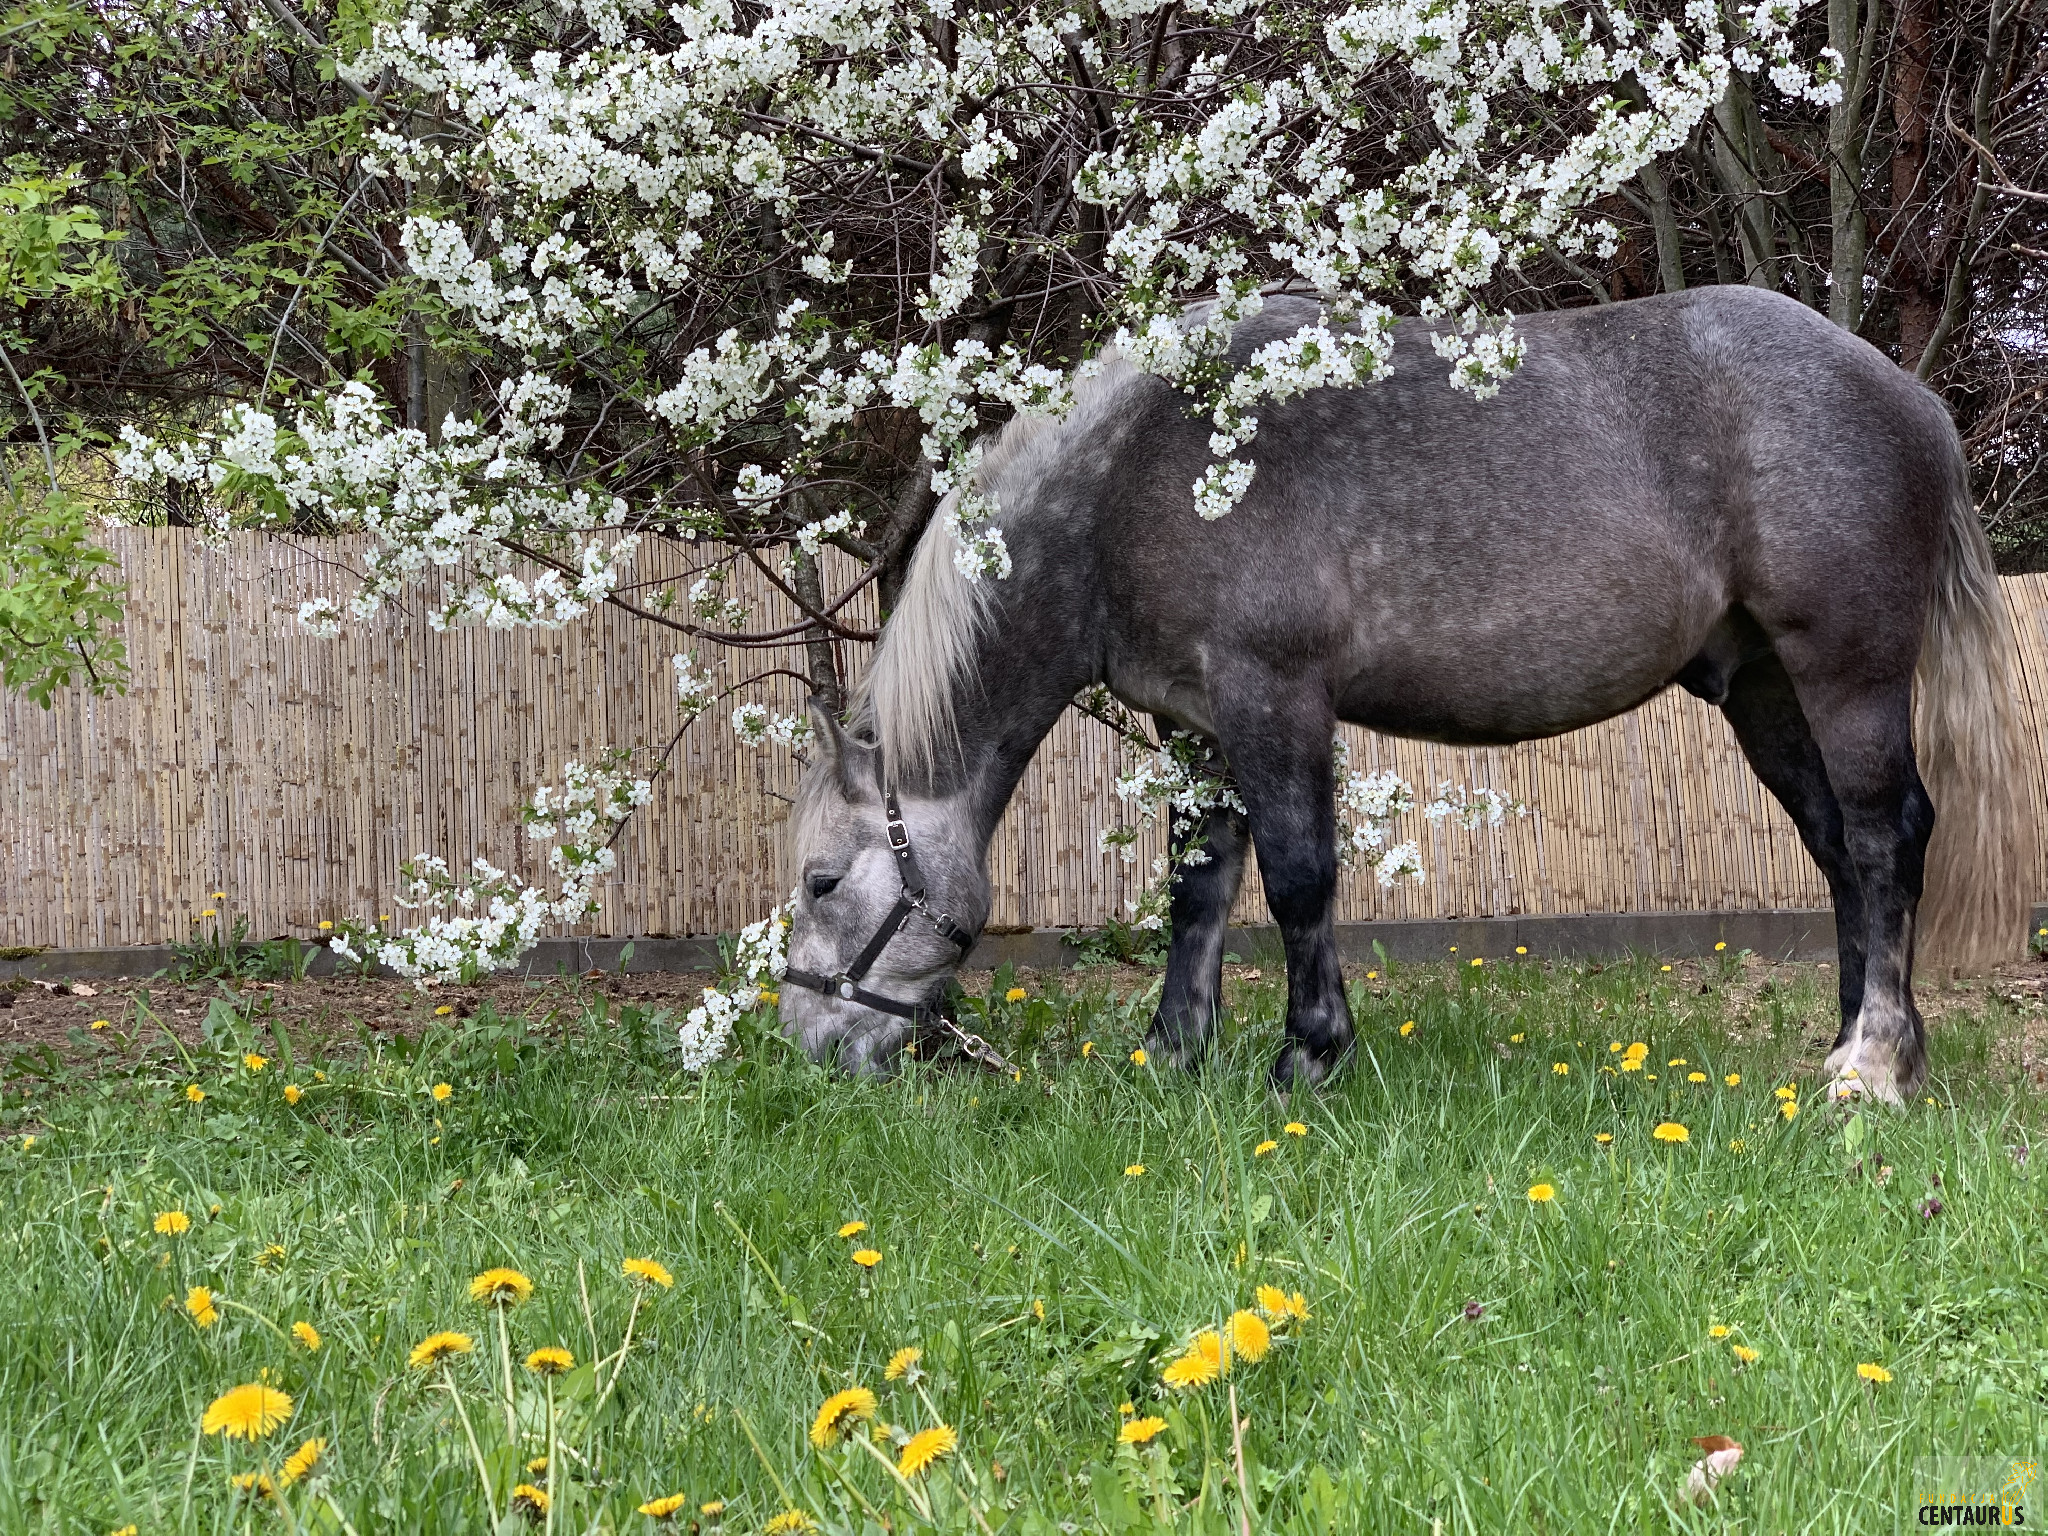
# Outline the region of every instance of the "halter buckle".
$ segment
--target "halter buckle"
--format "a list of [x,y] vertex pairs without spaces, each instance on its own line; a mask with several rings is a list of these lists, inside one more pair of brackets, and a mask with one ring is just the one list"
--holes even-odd
[[900,819],[889,819],[886,824],[887,839],[891,850],[899,854],[907,850],[909,846],[907,827]]

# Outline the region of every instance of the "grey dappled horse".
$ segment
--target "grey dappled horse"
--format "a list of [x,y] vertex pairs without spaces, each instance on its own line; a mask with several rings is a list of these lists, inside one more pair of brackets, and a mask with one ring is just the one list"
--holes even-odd
[[[1527,360],[1491,402],[1450,389],[1422,321],[1401,325],[1390,379],[1262,407],[1250,494],[1220,522],[1198,520],[1189,487],[1211,461],[1208,424],[1166,383],[1116,363],[1083,387],[1067,420],[1018,419],[992,438],[981,469],[1016,566],[1009,580],[975,583],[956,572],[951,537],[933,520],[846,729],[827,719],[793,819],[800,884],[790,964],[831,987],[782,989],[784,1027],[812,1054],[855,1071],[886,1070],[912,1034],[913,1021],[840,995],[913,1006],[938,997],[989,911],[986,846],[1033,752],[1079,689],[1103,682],[1126,704],[1220,746],[1249,814],[1217,813],[1196,830],[1211,857],[1175,877],[1168,969],[1148,1044],[1159,1056],[1189,1063],[1215,1026],[1225,925],[1251,843],[1286,950],[1289,1001],[1275,1087],[1322,1080],[1353,1036],[1334,941],[1333,726],[1343,720],[1383,733],[1460,744],[1508,744],[1569,731],[1632,709],[1674,682],[1722,708],[1756,772],[1789,812],[1830,886],[1837,917],[1842,1028],[1827,1067],[1843,1088],[1895,1101],[1925,1077],[1924,1035],[1910,987],[1923,876],[1933,886],[1921,943],[1963,964],[2016,952],[2022,928],[2016,722],[2008,678],[2009,630],[1956,434],[1941,402],[1884,356],[1793,300],[1740,286],[1518,318]],[[1317,317],[1312,301],[1277,297],[1235,335],[1234,358]],[[882,786],[897,791],[914,863],[889,847]],[[896,907],[916,873],[923,909]],[[901,924],[869,955],[886,918]]]

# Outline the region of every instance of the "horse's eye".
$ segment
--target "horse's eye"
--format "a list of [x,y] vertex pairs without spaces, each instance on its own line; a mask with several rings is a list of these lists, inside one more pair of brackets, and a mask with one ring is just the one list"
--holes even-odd
[[840,882],[841,877],[829,875],[814,875],[809,878],[808,885],[809,893],[814,900],[821,899],[832,891]]

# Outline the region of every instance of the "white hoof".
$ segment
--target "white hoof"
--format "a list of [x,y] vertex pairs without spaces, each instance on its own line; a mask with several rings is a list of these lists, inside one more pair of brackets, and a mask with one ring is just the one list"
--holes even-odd
[[1831,1077],[1828,1089],[1829,1101],[1866,1100],[1894,1106],[1903,1105],[1904,1099],[1889,1054],[1865,1041],[1858,1041],[1833,1051],[1823,1068]]

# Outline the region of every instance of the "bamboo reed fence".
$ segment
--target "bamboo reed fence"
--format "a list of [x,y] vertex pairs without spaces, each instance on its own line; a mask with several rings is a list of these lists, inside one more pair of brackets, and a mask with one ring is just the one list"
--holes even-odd
[[[399,861],[428,850],[459,867],[475,856],[538,879],[546,850],[522,837],[517,808],[566,761],[616,745],[658,751],[675,728],[670,634],[607,609],[565,632],[432,632],[420,613],[394,611],[334,642],[297,631],[298,602],[336,590],[335,565],[356,553],[349,541],[294,543],[247,534],[210,546],[184,530],[136,530],[110,535],[131,584],[126,632],[134,680],[125,698],[66,695],[47,713],[12,695],[0,700],[0,943],[72,947],[158,943],[182,937],[207,907],[247,917],[254,936],[312,932],[321,919],[391,915]],[[1426,882],[1383,892],[1370,877],[1345,876],[1340,920],[1824,906],[1827,892],[1788,820],[1751,774],[1719,713],[1672,689],[1631,714],[1561,738],[1508,749],[1462,750],[1353,733],[1354,766],[1395,769],[1425,792],[1444,781],[1491,786],[1530,805],[1530,817],[1475,834],[1411,817],[1430,871]],[[788,886],[781,837],[798,768],[785,750],[744,747],[728,727],[730,704],[694,724],[625,836],[592,933],[698,934],[730,931],[762,914]],[[1124,909],[1159,849],[1149,836],[1133,866],[1099,850],[1098,835],[1127,816],[1114,791],[1119,749],[1106,730],[1070,712],[1041,748],[994,843],[995,926],[1088,926]],[[2003,586],[2020,634],[2033,803],[2048,801],[2048,575],[2008,578]],[[740,568],[728,585],[762,625],[788,622],[790,609],[759,574]],[[718,659],[723,682],[793,662],[772,653]],[[798,708],[799,683],[777,675],[751,693],[782,712]],[[1241,903],[1241,921],[1264,913],[1254,878]],[[2035,852],[2034,893],[2048,893],[2048,853]],[[676,575],[652,563],[646,556],[635,581]]]

